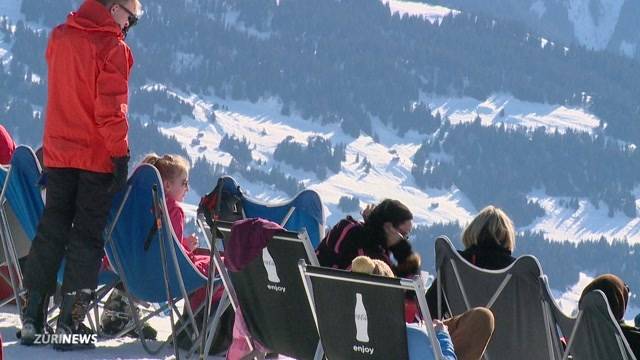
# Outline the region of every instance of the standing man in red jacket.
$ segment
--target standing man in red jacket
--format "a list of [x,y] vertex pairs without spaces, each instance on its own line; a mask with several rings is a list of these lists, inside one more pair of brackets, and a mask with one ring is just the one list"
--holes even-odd
[[[54,28],[50,36],[46,53],[48,68],[48,95],[43,142],[44,152],[44,164],[47,169],[47,195],[45,208],[27,261],[24,281],[28,294],[21,333],[21,343],[30,346],[43,331],[48,296],[56,290],[56,276],[62,260],[66,259],[62,289],[63,298],[56,333],[62,335],[84,333],[89,329],[82,324],[96,287],[104,246],[103,233],[114,194],[126,185],[129,159],[128,132],[128,82],[133,60],[131,50],[124,41],[127,32],[137,21],[142,6],[138,0],[85,0],[78,10],[69,14],[65,23]],[[64,350],[74,348],[69,344],[57,344],[53,347]]]

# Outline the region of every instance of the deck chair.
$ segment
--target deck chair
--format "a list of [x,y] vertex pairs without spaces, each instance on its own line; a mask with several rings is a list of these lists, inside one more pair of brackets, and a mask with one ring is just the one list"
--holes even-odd
[[591,360],[603,359],[612,360],[636,360],[636,358],[610,309],[606,296],[602,291],[598,290],[587,293],[579,305],[579,311],[576,317],[567,316],[556,304],[546,283],[542,293],[550,305],[550,312],[552,323],[552,331],[557,332],[557,337],[561,335],[568,341],[565,350],[558,344],[559,355],[556,359]]
[[243,218],[262,218],[282,225],[285,229],[296,232],[306,230],[312,246],[315,248],[320,242],[324,236],[324,215],[322,202],[318,193],[313,190],[303,190],[291,199],[278,203],[266,203],[249,197],[242,192],[241,188],[235,180],[229,176],[222,176],[220,180],[225,191],[226,191],[240,199],[242,206]]
[[465,260],[455,249],[448,238],[443,236],[436,239],[435,246],[437,278],[438,313],[441,318],[443,314],[443,295],[452,315],[458,315],[475,307],[485,307],[491,309],[495,317],[495,331],[485,353],[486,360],[512,359],[533,360],[546,359],[553,359],[557,356],[554,345],[553,336],[549,329],[547,308],[542,297],[542,288],[543,274],[539,263],[534,256],[521,256],[512,265],[502,270],[488,270],[477,267]]
[[[106,230],[106,244],[105,249],[110,262],[123,282],[126,294],[131,304],[143,302],[163,304],[159,308],[140,319],[132,305],[132,316],[135,328],[141,333],[142,324],[150,318],[168,310],[170,315],[172,334],[169,339],[153,350],[144,337],[140,336],[143,347],[149,354],[156,354],[170,342],[181,329],[175,329],[174,313],[182,316],[175,303],[181,299],[185,299],[184,306],[188,319],[182,327],[191,326],[197,337],[199,329],[195,326],[194,312],[188,300],[188,294],[206,285],[207,279],[194,267],[174,233],[167,211],[161,177],[154,166],[143,164],[136,169],[128,181],[126,190],[117,194],[113,204],[120,204],[111,209],[109,224]],[[173,341],[175,354],[178,358],[177,342]],[[125,328],[122,333],[128,332],[132,328]]]
[[[323,354],[310,308],[307,303],[303,284],[298,274],[298,263],[301,259],[305,263],[317,265],[318,262],[306,232],[294,232],[283,230],[276,233],[263,250],[262,256],[258,256],[241,271],[232,273],[219,261],[215,262],[219,272],[223,276],[226,292],[235,311],[240,306],[248,330],[251,335],[250,341],[255,351],[246,358],[264,358],[264,354],[259,353],[253,343],[257,340],[271,351],[301,360],[322,359]],[[230,240],[232,223],[217,221],[215,230],[227,245]],[[218,248],[214,248],[215,258],[220,259]]]
[[[427,324],[431,324],[431,319],[424,296],[425,290],[421,280],[412,280],[396,278],[390,278],[307,265],[300,261],[299,271],[303,279],[308,299],[327,359],[383,359],[408,360],[407,336],[404,309],[406,291],[416,292],[421,313]],[[434,358],[438,360],[442,359],[441,349],[432,326],[426,326],[434,354]]]
[[34,152],[27,146],[18,146],[13,154],[10,167],[0,169],[0,181],[2,188],[0,195],[0,238],[1,242],[0,251],[0,264],[7,266],[9,277],[4,280],[11,284],[14,298],[2,301],[1,306],[14,299],[19,310],[21,309],[21,295],[24,291],[22,273],[19,260],[28,254],[32,240],[35,236],[38,223],[44,208],[44,204],[41,193],[41,189],[38,183],[41,176],[42,171]]

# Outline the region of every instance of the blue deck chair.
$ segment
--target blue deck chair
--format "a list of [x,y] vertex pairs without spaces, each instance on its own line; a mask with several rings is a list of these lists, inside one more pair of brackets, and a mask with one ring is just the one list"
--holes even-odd
[[[122,280],[127,296],[132,304],[136,301],[164,304],[159,308],[141,320],[136,311],[132,311],[136,329],[141,333],[142,322],[168,309],[171,317],[172,335],[168,340],[155,349],[150,348],[143,336],[141,336],[142,345],[149,354],[157,354],[181,329],[175,329],[173,311],[180,317],[180,313],[174,302],[185,298],[185,309],[189,319],[184,326],[192,326],[197,337],[198,333],[194,319],[194,312],[188,301],[188,294],[206,285],[207,279],[193,265],[174,234],[167,211],[161,177],[154,166],[143,164],[137,168],[129,180],[127,188],[115,196],[114,203],[121,204],[112,210],[106,233],[106,252],[110,262]],[[178,357],[177,341],[173,341],[175,353]]]
[[11,284],[16,304],[20,310],[21,300],[20,295],[24,290],[22,282],[22,273],[19,263],[19,259],[27,255],[32,240],[35,236],[38,223],[44,208],[44,204],[39,183],[42,171],[33,150],[25,146],[18,146],[13,154],[10,167],[0,170],[0,181],[2,188],[0,195],[0,239],[2,243],[2,262],[8,266],[9,274],[9,283]]
[[241,199],[243,209],[243,214],[245,218],[262,218],[280,224],[286,229],[290,231],[299,232],[305,229],[314,248],[320,243],[324,235],[324,215],[322,202],[318,193],[313,190],[303,190],[291,199],[278,203],[270,204],[249,197],[242,192],[240,187],[236,181],[230,176],[223,176],[221,179],[225,190]]

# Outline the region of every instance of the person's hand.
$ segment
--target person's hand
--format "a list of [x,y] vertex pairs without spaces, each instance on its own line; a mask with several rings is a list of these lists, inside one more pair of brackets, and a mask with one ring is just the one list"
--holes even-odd
[[194,233],[187,237],[185,242],[187,246],[189,251],[193,251],[196,247],[197,249],[198,243],[199,243],[198,238],[195,233]]
[[433,326],[436,332],[437,331],[444,331],[448,332],[448,328],[442,321],[438,320],[433,320]]
[[113,179],[111,184],[108,189],[109,194],[114,194],[120,191],[126,187],[127,180],[128,176],[128,168],[129,156],[125,156],[121,157],[116,157],[112,158],[113,168]]
[[383,226],[384,228],[385,234],[387,241],[387,247],[391,247],[397,244],[402,240],[404,239],[404,237],[390,222],[386,222]]
[[365,206],[365,207],[361,212],[362,217],[364,221],[367,221],[368,218],[375,206],[371,204],[369,204]]

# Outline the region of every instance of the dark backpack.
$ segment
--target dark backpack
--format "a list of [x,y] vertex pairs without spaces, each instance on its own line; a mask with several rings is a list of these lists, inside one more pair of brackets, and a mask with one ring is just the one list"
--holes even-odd
[[213,228],[213,220],[219,220],[233,222],[243,218],[242,203],[242,198],[239,186],[238,185],[236,193],[233,193],[223,187],[224,178],[220,178],[217,183],[216,187],[208,194],[201,198],[198,209],[198,213],[202,213],[209,226]]
[[345,264],[341,264],[341,258],[339,252],[336,252],[336,246],[341,239],[345,239],[349,232],[357,228],[360,228],[364,225],[350,216],[348,216],[341,220],[335,225],[329,231],[318,246],[316,252],[320,265],[328,267],[338,266],[338,268],[343,268]]

